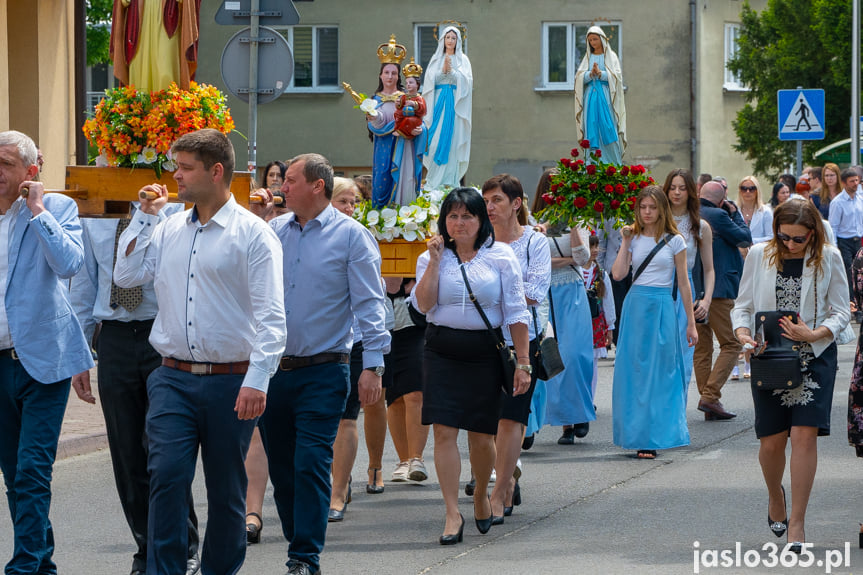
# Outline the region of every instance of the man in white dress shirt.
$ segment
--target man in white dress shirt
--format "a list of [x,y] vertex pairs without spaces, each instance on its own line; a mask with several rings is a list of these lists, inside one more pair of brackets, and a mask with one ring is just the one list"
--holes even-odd
[[[854,258],[861,245],[861,237],[863,237],[863,197],[857,194],[860,179],[857,172],[854,168],[847,168],[841,172],[840,177],[844,190],[835,197],[829,204],[829,222],[834,232],[836,239],[846,270],[849,288],[849,301],[854,301],[853,286],[851,267]],[[861,311],[856,311],[855,316],[856,321],[860,321]]]
[[245,497],[247,482],[243,463],[256,420],[265,410],[268,385],[284,349],[286,333],[283,298],[282,251],[274,232],[260,219],[238,205],[229,191],[235,158],[230,140],[217,130],[205,129],[182,136],[173,146],[179,199],[196,205],[159,223],[158,211],[167,201],[167,188],[156,184],[143,188],[158,195],[157,199],[141,201],[141,209],[120,238],[113,280],[120,287],[133,287],[153,280],[159,310],[148,340],[164,359],[148,380],[149,408],[145,427],[149,442],[150,496],[147,575],[175,575],[186,571],[188,495],[193,480],[199,446],[207,479],[208,521],[201,559],[203,574],[237,574],[245,558]]
[[[118,236],[129,226],[130,218],[81,218],[84,246],[84,269],[71,280],[71,301],[89,343],[93,340],[96,325],[101,326],[97,342],[99,399],[104,416],[116,487],[122,508],[137,548],[133,556],[131,575],[146,574],[148,512],[149,508],[149,478],[145,423],[148,402],[146,379],[161,363],[161,357],[149,343],[148,338],[158,309],[152,282],[133,288],[120,288],[112,282]],[[195,575],[199,569],[198,549],[199,543],[197,517],[190,497],[187,575]],[[94,404],[89,370],[72,377],[72,386],[81,401]],[[182,209],[184,204],[170,203],[159,212],[160,220]],[[140,208],[135,201],[133,214]]]

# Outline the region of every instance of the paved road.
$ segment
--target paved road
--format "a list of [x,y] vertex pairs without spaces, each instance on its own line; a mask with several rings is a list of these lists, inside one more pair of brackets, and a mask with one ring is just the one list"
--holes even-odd
[[[863,552],[857,549],[858,522],[863,520],[863,492],[859,488],[863,465],[847,445],[845,422],[847,389],[854,349],[850,344],[840,349],[840,366],[834,398],[833,435],[819,441],[820,465],[807,522],[807,537],[815,543],[812,567],[744,567],[742,553],[776,540],[765,525],[766,493],[760,475],[748,382],[728,382],[723,402],[741,415],[732,422],[705,422],[695,408],[697,394],[691,392],[689,415],[692,446],[663,453],[653,462],[636,460],[611,444],[611,364],[602,363],[597,401],[599,418],[587,438],[574,446],[556,446],[559,429],[544,428],[532,450],[524,454],[525,475],[522,480],[524,503],[506,523],[481,536],[472,525],[471,499],[462,495],[461,508],[467,519],[464,543],[450,548],[436,544],[443,525],[443,508],[434,473],[425,484],[388,484],[384,495],[367,495],[363,490],[364,449],[360,454],[355,471],[354,498],[344,523],[331,525],[322,564],[325,574],[508,574],[512,573],[693,574],[695,551],[704,552],[708,564],[711,549],[734,551],[736,542],[741,544],[741,567],[698,567],[701,573],[826,573],[826,552],[841,552],[848,541],[847,565],[831,569],[834,574],[863,572]],[[52,514],[58,540],[56,558],[62,573],[76,575],[127,574],[132,548],[117,499],[106,450],[62,460],[56,465]],[[263,543],[249,548],[243,573],[284,574],[286,547],[280,533],[275,509],[269,496],[265,504]],[[0,558],[5,561],[11,551],[11,531],[6,506],[0,509]],[[194,485],[198,515],[206,525],[206,507],[201,470]],[[386,479],[396,460],[390,443],[385,454]],[[461,477],[466,480],[469,472],[465,460]],[[769,560],[764,550],[760,559]]]

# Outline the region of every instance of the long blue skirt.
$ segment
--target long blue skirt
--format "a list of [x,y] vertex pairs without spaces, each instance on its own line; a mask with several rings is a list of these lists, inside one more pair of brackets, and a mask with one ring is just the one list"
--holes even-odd
[[666,449],[688,445],[690,438],[686,421],[685,384],[685,371],[677,315],[670,288],[635,285],[630,289],[624,302],[615,362],[613,385],[613,443],[625,449],[644,450]]
[[570,283],[552,286],[551,293],[554,301],[556,334],[565,368],[563,372],[546,382],[546,395],[545,424],[556,426],[561,425],[570,425],[594,421],[596,417],[592,390],[593,358],[592,322],[584,284],[579,280]]

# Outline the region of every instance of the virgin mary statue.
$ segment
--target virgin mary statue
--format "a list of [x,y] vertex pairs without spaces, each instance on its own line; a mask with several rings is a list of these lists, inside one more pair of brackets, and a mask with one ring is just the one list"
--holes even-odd
[[575,111],[578,140],[588,139],[592,150],[601,150],[601,156],[604,161],[615,164],[621,164],[626,144],[626,119],[622,73],[618,57],[608,44],[608,40],[601,27],[593,26],[588,29],[586,37],[587,50],[575,75]]
[[458,26],[447,25],[440,33],[438,46],[426,69],[422,92],[428,111],[424,120],[428,129],[428,148],[424,157],[424,164],[427,169],[425,189],[439,189],[444,186],[457,187],[468,168],[470,154],[473,80],[471,63],[462,50],[462,37]]

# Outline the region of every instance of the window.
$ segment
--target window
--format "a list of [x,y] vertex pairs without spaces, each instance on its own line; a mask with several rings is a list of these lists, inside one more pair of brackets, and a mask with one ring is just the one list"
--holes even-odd
[[609,39],[609,44],[611,48],[622,62],[621,46],[621,23],[601,22],[589,23],[555,22],[553,23],[543,23],[542,48],[542,65],[541,88],[548,89],[572,90],[574,85],[574,77],[580,63],[586,51],[586,36],[588,29],[592,26],[597,25],[602,27]]
[[723,88],[727,90],[745,90],[746,88],[742,83],[739,76],[730,71],[727,66],[729,60],[736,56],[738,49],[738,44],[741,28],[740,24],[725,24],[724,55],[724,81]]
[[[438,40],[435,39],[434,35],[437,24],[416,24],[414,27],[414,45],[413,56],[415,60],[423,69],[423,80],[425,75],[425,71],[438,46]],[[463,38],[462,45],[463,53],[467,53],[467,41]],[[403,65],[407,63],[403,61]]]
[[278,30],[288,41],[293,53],[294,63],[294,72],[293,77],[286,91],[315,91],[331,89],[339,89],[339,47],[338,28],[330,26],[295,26]]

